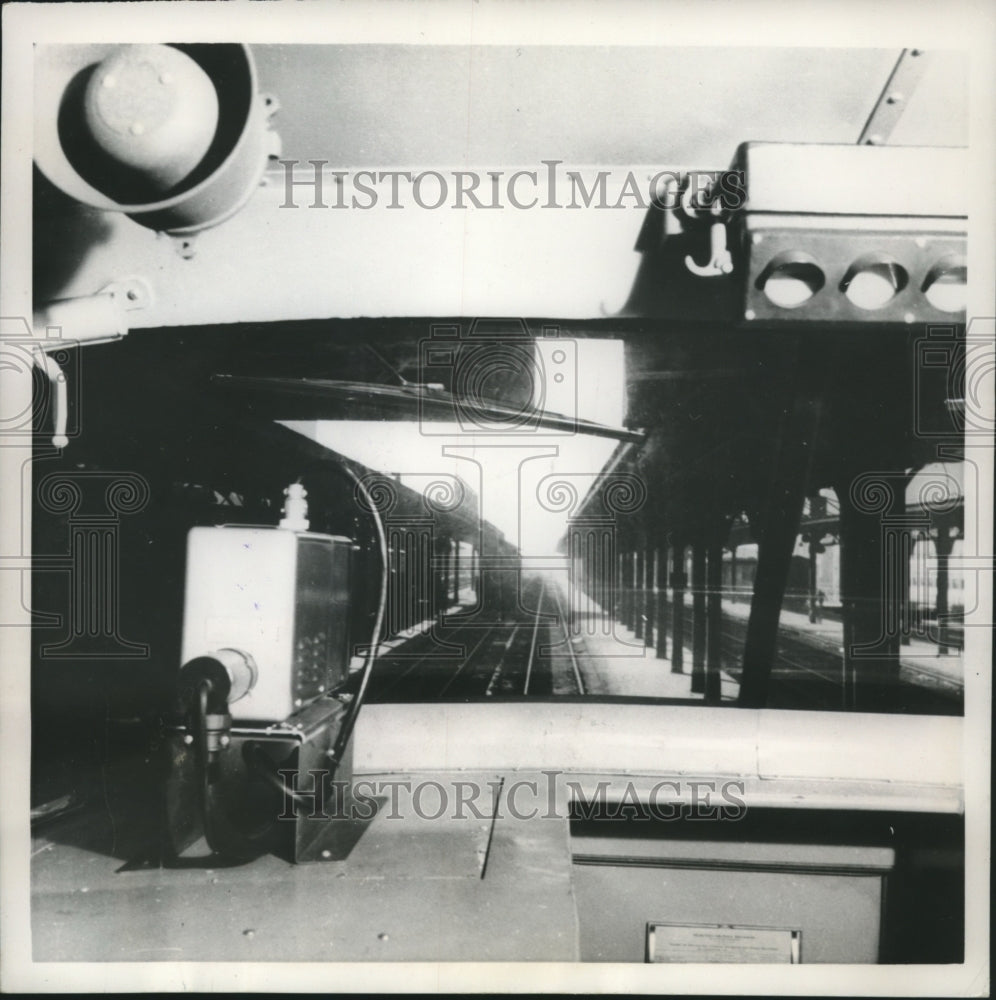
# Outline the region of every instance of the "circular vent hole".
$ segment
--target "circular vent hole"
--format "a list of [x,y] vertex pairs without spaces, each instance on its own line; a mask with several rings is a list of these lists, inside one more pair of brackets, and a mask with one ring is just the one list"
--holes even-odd
[[908,284],[908,276],[906,270],[894,261],[882,258],[864,258],[854,263],[847,273],[841,285],[841,289],[852,304],[861,309],[873,311],[883,308],[897,296]]
[[823,271],[813,259],[801,254],[787,254],[774,258],[762,273],[758,284],[770,302],[776,306],[787,309],[797,308],[807,302],[823,288],[826,279]]

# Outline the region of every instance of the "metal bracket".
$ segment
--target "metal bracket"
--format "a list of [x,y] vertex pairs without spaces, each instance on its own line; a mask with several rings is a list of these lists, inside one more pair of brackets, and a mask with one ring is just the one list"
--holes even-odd
[[100,290],[100,294],[111,295],[123,310],[132,311],[149,307],[153,301],[153,295],[151,287],[144,278],[136,276],[129,276],[110,283]]
[[[64,349],[68,343],[104,343],[120,339],[127,334],[129,327],[125,313],[149,307],[153,300],[152,288],[142,277],[130,276],[105,285],[96,295],[73,298],[49,303],[33,317],[34,330],[44,338],[33,350],[34,363],[49,377],[53,394],[53,446],[63,449],[68,443],[66,432],[68,413],[68,401],[65,375],[57,362],[45,351]],[[67,331],[67,339],[46,337],[46,333],[51,327]]]
[[903,49],[874,107],[858,140],[858,145],[884,145],[904,112],[912,94],[924,73],[930,58],[920,49]]

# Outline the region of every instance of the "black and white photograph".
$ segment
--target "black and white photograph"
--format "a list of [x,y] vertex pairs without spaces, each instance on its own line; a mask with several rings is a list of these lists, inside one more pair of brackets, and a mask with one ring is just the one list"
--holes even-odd
[[165,2],[3,5],[0,731],[0,983],[5,992],[230,991],[988,996],[994,426],[996,7],[972,3],[467,3]]

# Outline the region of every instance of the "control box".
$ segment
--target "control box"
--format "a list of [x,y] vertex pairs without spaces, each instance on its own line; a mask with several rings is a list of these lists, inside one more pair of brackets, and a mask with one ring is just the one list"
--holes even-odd
[[258,678],[250,691],[228,705],[233,720],[281,721],[310,702],[339,687],[348,676],[349,650],[348,630],[350,539],[282,528],[229,526],[193,528],[188,535],[182,651],[182,663],[224,648],[236,649],[252,657]]

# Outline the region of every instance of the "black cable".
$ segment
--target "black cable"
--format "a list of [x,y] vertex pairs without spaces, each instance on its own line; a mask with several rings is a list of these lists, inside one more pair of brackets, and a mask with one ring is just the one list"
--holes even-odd
[[360,683],[330,754],[333,766],[339,765],[353,731],[371,674],[380,640],[380,635],[386,606],[389,574],[389,562],[387,541],[382,517],[370,493],[360,478],[345,462],[341,467],[352,480],[373,516],[378,537],[382,566],[382,574],[378,607],[366,661]]

